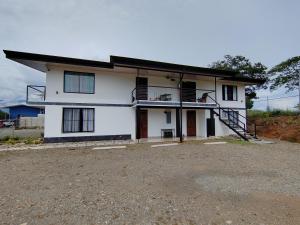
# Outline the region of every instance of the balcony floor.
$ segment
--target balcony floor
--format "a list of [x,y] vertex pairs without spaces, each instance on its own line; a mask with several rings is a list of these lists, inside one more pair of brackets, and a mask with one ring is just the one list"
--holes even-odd
[[[172,107],[176,108],[180,107],[180,102],[176,101],[160,101],[142,100],[137,100],[133,102],[133,107],[139,106],[152,107]],[[196,102],[183,102],[182,104],[183,108],[215,108],[218,106],[214,103],[210,103]]]

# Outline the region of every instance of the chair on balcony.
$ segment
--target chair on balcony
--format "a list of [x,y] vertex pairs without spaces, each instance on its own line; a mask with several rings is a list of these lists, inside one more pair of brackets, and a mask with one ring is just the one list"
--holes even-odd
[[168,93],[164,94],[163,94],[159,96],[159,100],[162,101],[171,101],[171,94],[166,94]]
[[205,103],[207,102],[208,93],[203,93],[202,97],[197,99],[198,102]]

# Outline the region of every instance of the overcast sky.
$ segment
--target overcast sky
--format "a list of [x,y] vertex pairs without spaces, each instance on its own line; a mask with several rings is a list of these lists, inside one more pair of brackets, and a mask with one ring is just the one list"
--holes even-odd
[[[246,56],[254,61],[259,61],[270,67],[290,57],[299,55],[300,45],[300,31],[299,27],[300,15],[300,1],[296,0],[171,0],[88,0],[83,1],[67,0],[0,0],[0,49],[4,49],[100,60],[109,60],[109,55],[118,55],[200,66],[206,66],[212,62],[221,59],[225,54]],[[45,78],[44,74],[6,59],[2,51],[0,57],[0,99],[4,102],[21,100],[25,99],[26,84],[43,84]],[[293,106],[297,103],[297,98],[271,102],[272,106],[284,108]],[[270,94],[276,96],[284,94],[284,89]],[[261,96],[271,95],[265,91],[260,93]],[[256,103],[257,108],[263,107],[263,103]]]

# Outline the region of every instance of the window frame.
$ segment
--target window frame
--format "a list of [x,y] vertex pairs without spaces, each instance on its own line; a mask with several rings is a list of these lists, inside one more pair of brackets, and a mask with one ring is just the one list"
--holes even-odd
[[[239,124],[239,120],[240,122],[239,117],[239,111],[237,110],[232,110],[234,111],[229,111],[228,114],[228,121],[230,116],[231,117],[235,120],[233,123],[232,125],[231,123],[231,121],[229,122],[232,126],[233,124],[234,125],[235,122],[238,126]],[[230,113],[233,113],[231,116]]]
[[[171,111],[167,111],[165,112],[166,118],[166,124],[172,124],[172,112]],[[168,118],[168,114],[169,116],[169,121]]]
[[[68,93],[81,94],[95,94],[95,73],[82,72],[68,71],[64,71],[64,76],[63,89],[64,93]],[[68,75],[68,73],[72,73],[70,74],[79,76],[79,87],[78,92],[72,91],[66,91],[66,75]],[[80,89],[80,77],[83,76],[88,76],[93,77],[93,92],[81,92]]]
[[[63,107],[62,110],[62,133],[91,133],[95,132],[95,108],[84,108],[68,107]],[[89,110],[93,110],[93,130],[89,131],[82,131],[82,126],[83,128],[82,124],[80,127],[81,131],[65,131],[64,129],[64,125],[65,109],[79,109],[80,111],[80,125],[83,121],[82,114],[82,110],[89,109]]]
[[[222,84],[222,100],[225,101],[238,101],[238,87],[237,85],[229,84]],[[229,86],[233,87],[233,94],[235,89],[236,94],[235,92],[236,99],[232,98],[232,100],[226,99],[225,98],[225,86]],[[234,97],[234,93],[233,96],[231,97]],[[227,97],[228,99],[228,94]]]

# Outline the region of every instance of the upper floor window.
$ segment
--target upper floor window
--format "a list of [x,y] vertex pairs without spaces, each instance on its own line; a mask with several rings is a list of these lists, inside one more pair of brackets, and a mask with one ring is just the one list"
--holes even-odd
[[65,71],[64,76],[64,92],[67,93],[77,93],[90,94],[94,94],[95,92],[95,74],[91,73],[73,72],[69,71]]
[[237,86],[233,85],[222,85],[222,99],[226,101],[237,101]]

